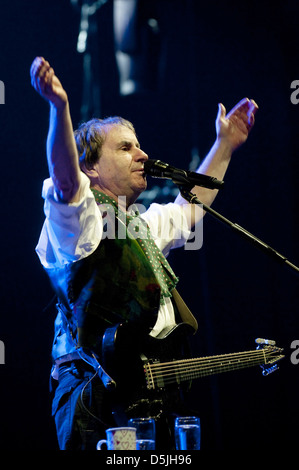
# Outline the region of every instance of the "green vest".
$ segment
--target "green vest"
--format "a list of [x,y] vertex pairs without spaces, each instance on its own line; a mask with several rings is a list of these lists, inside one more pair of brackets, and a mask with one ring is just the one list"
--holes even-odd
[[[58,269],[48,269],[47,271],[54,289],[63,308],[64,314],[77,347],[87,347],[100,352],[102,336],[107,327],[123,322],[133,322],[137,326],[141,326],[143,332],[147,335],[156,323],[159,308],[164,296],[178,295],[175,286],[178,281],[167,261],[150,236],[149,230],[144,221],[140,224],[132,224],[133,217],[119,211],[114,200],[97,191],[93,191],[102,213],[104,230],[109,224],[114,225],[115,232],[113,237],[104,237],[95,251],[87,257]],[[137,236],[129,232],[129,224],[133,230],[137,228]]]

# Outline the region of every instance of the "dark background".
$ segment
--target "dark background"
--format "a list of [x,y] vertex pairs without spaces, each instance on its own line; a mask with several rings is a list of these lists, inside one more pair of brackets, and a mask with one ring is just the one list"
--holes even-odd
[[[143,92],[132,96],[120,96],[113,47],[112,22],[112,2],[108,1],[97,13],[98,33],[97,37],[101,117],[115,114],[122,115],[134,122],[142,148],[153,158],[158,158],[180,167],[188,168],[194,154],[204,157],[214,140],[217,103],[222,102],[228,110],[245,96],[255,99],[259,106],[256,123],[247,143],[235,153],[225,179],[225,186],[212,207],[233,221],[238,223],[287,257],[294,265],[299,265],[298,190],[298,129],[299,107],[291,103],[291,81],[299,79],[298,60],[298,1],[291,0],[271,2],[174,0],[142,1],[141,19],[155,15],[161,32],[154,37],[145,35],[149,45],[145,70],[150,78]],[[2,0],[0,14],[0,78],[5,84],[5,105],[0,106],[1,132],[1,245],[2,249],[0,338],[5,344],[5,365],[0,365],[0,449],[57,450],[57,444],[51,414],[48,388],[54,315],[52,292],[34,251],[43,221],[42,181],[47,175],[45,145],[48,123],[48,106],[30,86],[29,69],[34,56],[42,55],[50,61],[69,94],[73,121],[75,128],[81,119],[83,76],[82,56],[76,50],[80,15],[67,0],[38,1]],[[199,330],[193,341],[194,354],[200,356],[254,349],[256,336],[272,339],[286,351],[279,371],[265,378],[258,367],[194,381],[190,400],[200,411],[202,422],[202,447],[207,450],[266,449],[271,445],[290,450],[298,441],[298,378],[299,366],[291,363],[291,342],[298,339],[298,278],[295,272],[277,262],[238,236],[210,215],[206,215],[204,222],[204,246],[198,251],[179,250],[171,254],[170,261],[180,279],[180,291],[199,321]]]

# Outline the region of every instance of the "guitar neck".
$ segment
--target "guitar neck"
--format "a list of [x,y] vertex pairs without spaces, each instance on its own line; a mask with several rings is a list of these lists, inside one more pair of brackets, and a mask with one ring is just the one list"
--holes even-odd
[[195,379],[200,377],[212,375],[234,370],[247,368],[267,363],[267,347],[265,349],[242,352],[216,356],[178,360],[162,363],[145,364],[144,368],[146,375],[148,388],[164,387],[166,385],[173,383],[178,383]]

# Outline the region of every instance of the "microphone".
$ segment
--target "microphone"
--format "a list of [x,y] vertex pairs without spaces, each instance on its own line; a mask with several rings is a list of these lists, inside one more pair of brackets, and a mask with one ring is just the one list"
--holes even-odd
[[148,160],[144,162],[144,173],[156,178],[162,178],[171,179],[174,183],[179,184],[185,184],[191,186],[199,186],[204,187],[210,189],[220,189],[224,183],[224,181],[219,180],[214,177],[197,173],[192,171],[179,169],[172,166],[159,160]]

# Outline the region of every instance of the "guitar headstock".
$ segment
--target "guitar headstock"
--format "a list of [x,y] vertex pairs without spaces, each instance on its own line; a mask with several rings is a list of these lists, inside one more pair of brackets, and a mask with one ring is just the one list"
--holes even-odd
[[258,338],[254,341],[257,345],[257,350],[263,350],[263,353],[265,361],[263,365],[261,365],[262,371],[263,376],[266,376],[275,371],[278,370],[279,367],[277,363],[279,361],[285,357],[282,353],[283,349],[276,346],[276,341],[260,338]]

